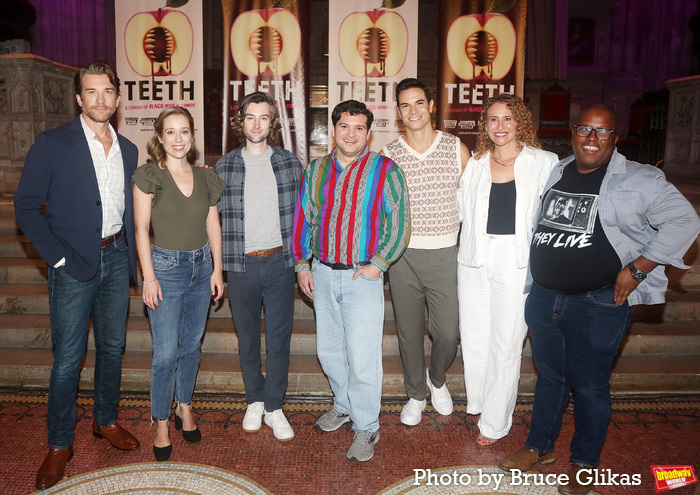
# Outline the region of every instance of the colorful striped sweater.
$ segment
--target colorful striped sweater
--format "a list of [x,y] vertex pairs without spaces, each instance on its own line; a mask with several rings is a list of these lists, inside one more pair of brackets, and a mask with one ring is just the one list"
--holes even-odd
[[410,237],[410,223],[408,195],[403,174],[398,166],[387,157],[371,152],[365,147],[360,157],[344,169],[335,158],[335,150],[329,155],[312,161],[305,171],[300,184],[294,219],[293,250],[296,271],[307,270],[312,256],[323,262],[351,265],[360,262],[370,261],[384,271],[404,252]]

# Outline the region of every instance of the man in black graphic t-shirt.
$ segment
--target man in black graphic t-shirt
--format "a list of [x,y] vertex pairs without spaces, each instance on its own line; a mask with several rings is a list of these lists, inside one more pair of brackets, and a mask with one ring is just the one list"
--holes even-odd
[[539,369],[530,433],[524,447],[502,458],[500,468],[526,471],[536,464],[553,463],[555,442],[560,430],[563,412],[573,388],[576,430],[572,440],[568,481],[559,485],[559,493],[583,495],[589,492],[592,485],[580,483],[577,476],[580,470],[597,467],[604,443],[611,407],[609,379],[612,362],[629,324],[634,305],[663,303],[667,284],[663,264],[685,268],[682,257],[700,230],[700,221],[692,206],[658,169],[627,160],[614,149],[617,141],[615,113],[605,105],[593,105],[580,115],[572,139],[574,156],[561,161],[553,171],[545,190],[540,221],[531,243],[530,268],[534,282],[526,303],[525,317],[531,332],[535,363]]

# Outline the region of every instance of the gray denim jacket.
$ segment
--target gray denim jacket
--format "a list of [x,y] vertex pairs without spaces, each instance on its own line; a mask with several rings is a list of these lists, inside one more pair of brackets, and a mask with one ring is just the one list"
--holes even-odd
[[[663,265],[671,265],[684,269],[688,269],[681,259],[700,232],[700,219],[691,203],[671,184],[667,182],[662,171],[654,167],[628,160],[615,150],[602,182],[599,195],[598,212],[602,227],[608,239],[624,266],[635,260],[641,255],[659,264],[629,296],[628,301],[630,305],[664,303],[668,283]],[[575,161],[575,157],[571,156],[559,162],[553,170],[545,187],[545,192],[555,185],[561,178],[564,168]]]

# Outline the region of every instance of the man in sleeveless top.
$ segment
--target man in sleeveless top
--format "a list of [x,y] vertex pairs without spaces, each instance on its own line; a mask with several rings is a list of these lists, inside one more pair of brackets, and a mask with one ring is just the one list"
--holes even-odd
[[[290,152],[274,145],[280,126],[275,102],[264,93],[256,92],[248,95],[241,100],[234,124],[246,143],[222,157],[216,165],[216,173],[228,184],[219,202],[223,223],[223,266],[227,273],[228,289],[233,318],[238,337],[240,361],[248,406],[242,425],[245,432],[258,432],[263,422],[272,428],[275,438],[281,441],[291,440],[295,435],[282,411],[283,400],[287,387],[294,298],[294,266],[291,247],[295,201],[302,168],[300,161]],[[263,301],[265,308],[266,374],[261,371],[261,308]]]
[[[457,284],[457,236],[459,229],[459,217],[456,192],[461,174],[469,158],[469,150],[457,137],[433,129],[431,116],[434,106],[427,86],[418,80],[410,78],[400,81],[396,89],[399,112],[406,129],[405,135],[386,145],[382,152],[399,165],[405,175],[410,198],[411,238],[405,253],[392,267],[389,275],[406,391],[409,398],[401,413],[401,421],[408,425],[417,425],[421,420],[426,403],[426,388],[430,389],[432,405],[439,414],[450,415],[453,409],[452,399],[446,384],[446,371],[454,360],[459,343]],[[429,328],[432,339],[430,366],[426,371],[424,352],[425,311],[426,302],[428,307]]]

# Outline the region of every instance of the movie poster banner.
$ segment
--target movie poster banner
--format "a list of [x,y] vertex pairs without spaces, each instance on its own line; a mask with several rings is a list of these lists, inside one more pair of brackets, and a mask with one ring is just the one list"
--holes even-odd
[[[121,82],[118,122],[119,132],[136,144],[139,150],[139,161],[144,164],[147,159],[146,144],[153,134],[154,121],[163,109],[175,105],[187,108],[193,115],[197,133],[204,133],[203,88],[203,45],[201,37],[203,23],[201,0],[119,0],[115,5],[117,71]],[[204,138],[196,140],[200,153],[199,162],[204,160]]]
[[[341,101],[352,99],[364,102],[373,113],[374,119],[369,145],[371,150],[378,151],[386,144],[397,137],[402,126],[396,109],[395,88],[397,83],[407,77],[417,77],[418,0],[394,1],[371,0],[339,1],[329,1],[329,76],[328,101],[329,150],[333,145],[330,135],[332,109]],[[382,6],[390,5],[394,8],[386,8]]]
[[527,0],[440,0],[440,55],[439,59],[437,128],[458,136],[472,151],[475,147],[478,121],[485,99],[501,93],[511,93],[522,97],[524,81],[524,61]]
[[308,44],[301,28],[302,24],[308,30],[308,0],[222,0],[224,41],[223,122],[222,153],[226,153],[238,147],[243,142],[233,127],[239,101],[246,95],[256,91],[267,93],[276,103],[281,126],[280,135],[277,144],[293,152],[303,164],[308,163],[307,117],[306,113],[308,86],[305,65],[308,50],[304,49]]

